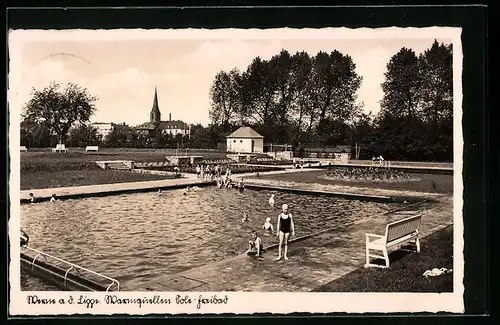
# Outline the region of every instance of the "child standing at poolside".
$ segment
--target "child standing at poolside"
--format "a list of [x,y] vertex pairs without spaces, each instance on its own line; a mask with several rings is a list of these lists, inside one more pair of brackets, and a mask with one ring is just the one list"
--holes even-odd
[[288,260],[287,254],[288,248],[288,244],[290,233],[295,237],[294,225],[292,215],[288,210],[288,205],[283,203],[282,208],[282,213],[278,216],[277,229],[277,235],[279,238],[278,254],[277,261],[281,260],[282,246],[284,242],[284,252],[283,257]]

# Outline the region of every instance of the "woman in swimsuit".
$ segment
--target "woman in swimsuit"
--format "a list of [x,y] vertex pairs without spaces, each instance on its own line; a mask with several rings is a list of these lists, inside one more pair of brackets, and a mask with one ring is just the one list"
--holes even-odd
[[279,237],[278,256],[276,260],[278,261],[281,260],[282,245],[284,241],[284,252],[283,257],[284,255],[285,260],[288,260],[287,254],[288,248],[288,242],[290,235],[290,231],[293,237],[295,236],[294,225],[292,217],[292,214],[288,212],[288,205],[283,203],[282,209],[282,213],[278,216],[277,229],[277,234]]

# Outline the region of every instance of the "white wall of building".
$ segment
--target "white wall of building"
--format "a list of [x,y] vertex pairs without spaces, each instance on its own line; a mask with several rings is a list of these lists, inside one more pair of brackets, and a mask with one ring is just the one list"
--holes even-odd
[[178,134],[185,135],[189,135],[189,130],[187,129],[164,129],[163,132],[165,134],[170,134],[174,135],[174,136]]
[[[255,139],[245,138],[227,138],[227,152],[244,153],[263,153],[263,148],[264,142],[262,138]],[[252,141],[254,142],[253,151],[252,150]]]
[[112,123],[95,123],[90,125],[95,128],[96,128],[98,134],[102,135],[103,139],[105,137],[112,132],[114,128]]

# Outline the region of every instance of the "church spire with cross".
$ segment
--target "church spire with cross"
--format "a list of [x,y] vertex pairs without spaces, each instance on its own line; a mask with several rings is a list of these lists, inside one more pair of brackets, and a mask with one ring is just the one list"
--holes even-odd
[[161,113],[159,109],[158,100],[157,90],[157,86],[155,86],[155,90],[153,102],[153,106],[150,115],[150,122],[156,125],[160,123],[161,121]]

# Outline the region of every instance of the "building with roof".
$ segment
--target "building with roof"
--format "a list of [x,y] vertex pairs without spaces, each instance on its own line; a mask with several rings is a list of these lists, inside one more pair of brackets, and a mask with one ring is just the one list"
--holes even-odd
[[264,137],[256,132],[256,131],[249,127],[241,127],[231,134],[226,137],[226,147],[228,152],[239,153],[264,153]]
[[159,108],[158,99],[157,89],[155,86],[155,90],[152,109],[150,113],[150,119],[149,121],[135,127],[135,130],[140,133],[147,134],[151,136],[155,136],[159,132],[164,135],[169,134],[175,136],[179,134],[185,136],[189,136],[190,134],[191,126],[188,124],[180,120],[172,120],[170,112],[168,121],[161,121],[161,113]]

